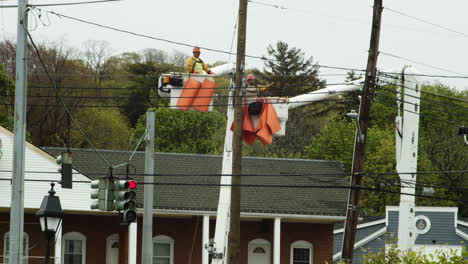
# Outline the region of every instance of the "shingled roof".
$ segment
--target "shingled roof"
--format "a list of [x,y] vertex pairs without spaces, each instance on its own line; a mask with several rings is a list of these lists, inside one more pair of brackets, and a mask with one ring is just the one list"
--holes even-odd
[[[219,195],[219,186],[189,186],[176,184],[219,184],[222,160],[222,156],[194,154],[156,153],[155,160],[155,173],[168,176],[155,176],[155,182],[171,185],[154,185],[154,209],[160,209],[216,211]],[[345,216],[347,189],[326,189],[275,187],[242,187],[241,210],[245,212],[312,215]],[[266,175],[264,176],[243,176],[242,184],[294,185],[298,186],[311,185],[344,185],[348,184],[340,162],[316,160],[244,157],[242,161],[242,175]],[[108,171],[108,167],[93,150],[85,149],[73,149],[73,167],[90,178],[99,178],[105,176]],[[128,162],[131,151],[99,150],[102,155],[114,165]],[[144,152],[135,152],[132,162],[135,168],[136,174],[144,174]],[[56,156],[66,149],[60,148],[44,148],[49,154]],[[139,185],[138,203],[142,205],[143,193],[143,185]],[[114,174],[121,176],[125,172],[125,168],[114,169]],[[143,176],[135,176],[136,181],[143,182]],[[184,174],[179,176],[173,174]]]

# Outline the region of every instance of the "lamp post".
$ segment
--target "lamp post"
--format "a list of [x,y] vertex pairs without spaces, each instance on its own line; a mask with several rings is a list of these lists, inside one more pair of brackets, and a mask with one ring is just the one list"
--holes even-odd
[[59,197],[55,196],[55,192],[53,189],[55,184],[51,182],[51,189],[48,193],[49,195],[44,196],[41,206],[39,210],[36,214],[39,218],[41,228],[45,235],[46,240],[45,253],[45,262],[43,263],[50,264],[50,243],[52,238],[59,227],[62,221],[63,213],[60,202]]

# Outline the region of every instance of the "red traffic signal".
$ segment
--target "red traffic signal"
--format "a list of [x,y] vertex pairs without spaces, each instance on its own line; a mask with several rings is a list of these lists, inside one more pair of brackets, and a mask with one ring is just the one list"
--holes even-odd
[[131,189],[135,189],[137,186],[137,182],[133,180],[129,180],[131,181],[128,181],[128,188]]

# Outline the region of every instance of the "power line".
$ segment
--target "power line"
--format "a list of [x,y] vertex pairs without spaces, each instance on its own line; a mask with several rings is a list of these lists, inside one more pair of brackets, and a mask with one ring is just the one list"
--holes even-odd
[[[166,182],[152,182],[146,183],[142,182],[137,184],[145,185],[146,184],[160,186],[179,186],[208,187],[237,186],[247,188],[270,188],[293,189],[358,189],[368,191],[389,193],[403,195],[407,195],[411,196],[441,200],[453,201],[457,202],[468,203],[468,201],[443,197],[432,196],[419,194],[406,193],[398,191],[384,190],[380,188],[375,188],[359,186],[339,185],[291,185],[259,184],[220,184],[198,183],[188,183]],[[40,182],[58,182],[58,180],[34,179],[25,179],[25,181]],[[79,183],[91,183],[91,181],[72,181]],[[4,178],[0,178],[0,180],[11,181],[11,179]]]
[[[451,100],[460,101],[458,102],[468,103],[468,101],[463,99],[449,96],[432,92],[426,91],[422,89],[421,88],[421,93],[427,94]],[[405,86],[400,85],[400,86],[411,90],[416,91],[415,89],[411,87]],[[387,81],[382,80],[380,81],[385,82],[389,84],[395,84]],[[384,76],[387,77],[389,76]]]
[[[76,21],[108,29],[119,32],[141,37],[159,41],[166,42],[171,44],[183,46],[187,47],[191,47],[195,46],[195,45],[177,41],[161,38],[143,34],[117,28],[81,19],[65,15],[57,12],[44,10],[44,11],[49,13],[55,15],[60,18],[65,18]],[[351,71],[358,71],[363,72],[366,70],[360,69],[356,69],[344,67],[336,66],[320,65],[316,64],[317,67],[331,69]],[[231,55],[238,55],[235,53],[223,50],[206,47],[201,47],[201,48],[209,51]],[[262,56],[246,55],[244,56],[255,59],[267,60],[272,61],[277,61],[275,60],[266,58]],[[38,10],[42,9],[37,8]]]
[[[436,111],[437,112],[444,113],[450,115],[454,115],[460,117],[468,117],[468,115],[466,115],[458,113],[450,112],[434,108],[430,107],[427,107],[428,110]],[[405,103],[419,107],[421,107],[421,105],[403,100],[404,99],[394,98],[390,97],[383,94],[377,94],[378,97],[383,97],[388,99],[392,99]],[[467,122],[464,120],[460,120],[465,122]]]
[[424,23],[431,25],[438,28],[443,29],[450,32],[455,33],[462,36],[467,37],[468,37],[468,34],[452,29],[445,26],[440,25],[429,21],[427,20],[416,17],[402,12],[397,10],[386,7],[384,7],[384,10],[387,10],[394,13],[410,18],[418,21]]
[[[379,89],[381,89],[394,93],[400,94],[414,98],[419,99],[422,101],[424,101],[436,104],[443,106],[461,110],[464,111],[468,111],[468,108],[455,105],[445,104],[445,103],[429,99],[423,97],[413,96],[415,95],[405,94],[404,92],[392,90],[393,89],[386,88],[383,86],[379,86]],[[409,89],[410,87],[403,86],[399,85],[401,87]]]
[[461,75],[468,78],[468,76],[465,74],[456,72],[439,67],[430,65],[422,62],[420,62],[410,59],[396,55],[381,51],[379,51],[380,54],[395,58],[401,59],[407,61],[417,64],[418,64],[431,68],[435,69],[440,70],[451,73]]
[[[419,113],[409,110],[405,109],[401,109],[404,111],[426,117],[440,121],[453,124],[459,125],[459,123],[454,121],[447,120],[438,118],[431,115]],[[395,105],[391,105],[382,101],[375,99],[374,100],[374,101],[380,104],[384,105],[388,107],[390,107],[399,108]]]

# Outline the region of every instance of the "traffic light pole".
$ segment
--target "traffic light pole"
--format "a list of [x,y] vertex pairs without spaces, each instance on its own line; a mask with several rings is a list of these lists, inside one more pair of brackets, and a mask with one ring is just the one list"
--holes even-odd
[[370,106],[376,82],[376,70],[378,54],[382,8],[382,0],[374,0],[373,15],[373,20],[371,34],[370,47],[366,72],[364,87],[361,100],[357,124],[353,158],[352,170],[351,187],[349,193],[348,203],[342,249],[342,256],[341,260],[347,263],[352,263],[356,232],[359,213],[360,187],[362,180],[362,175],[364,167],[365,155],[365,149],[366,145]]
[[145,160],[144,193],[144,212],[143,216],[142,245],[142,264],[153,264],[153,244],[152,240],[153,226],[153,185],[149,183],[154,182],[154,176],[155,150],[154,142],[155,134],[155,110],[148,110],[146,114],[146,139]]
[[24,160],[25,146],[26,121],[27,87],[27,38],[28,16],[27,8],[28,0],[18,0],[18,7],[17,43],[16,52],[16,76],[15,99],[14,124],[14,131],[12,175],[12,187],[11,198],[10,221],[9,246],[9,264],[18,264],[22,263],[23,251],[24,205],[24,178],[25,164]]

